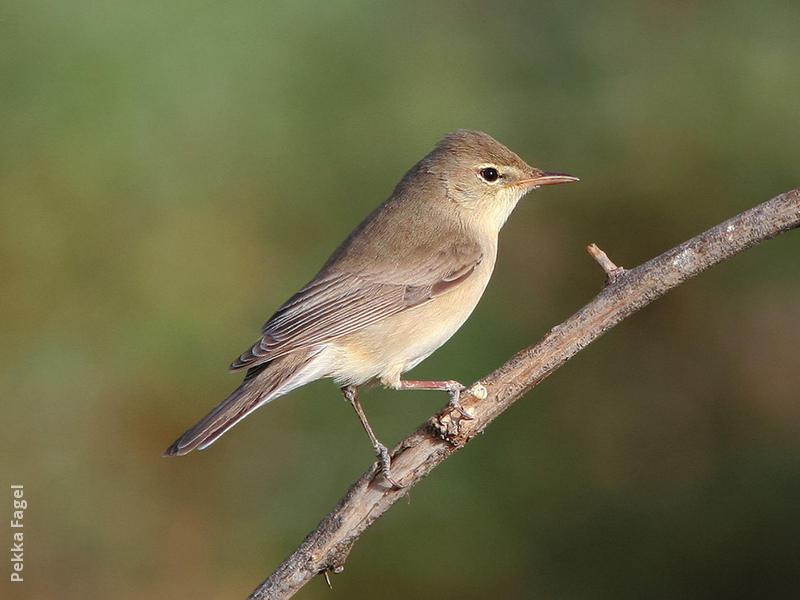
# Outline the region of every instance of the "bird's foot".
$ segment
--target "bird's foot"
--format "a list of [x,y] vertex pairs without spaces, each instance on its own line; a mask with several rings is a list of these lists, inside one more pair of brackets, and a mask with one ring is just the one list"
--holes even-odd
[[460,383],[453,381],[448,382],[447,390],[450,396],[449,404],[463,419],[472,420],[474,417],[460,404],[460,399],[462,392],[467,392],[471,393],[471,389],[468,389]]
[[388,449],[381,443],[379,442],[375,444],[375,452],[380,464],[382,473],[385,479],[395,488],[400,489],[404,488],[404,486],[396,481],[391,474],[391,458]]

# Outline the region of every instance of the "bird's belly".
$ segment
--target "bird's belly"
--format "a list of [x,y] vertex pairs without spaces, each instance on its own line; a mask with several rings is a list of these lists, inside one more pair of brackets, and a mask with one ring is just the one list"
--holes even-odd
[[401,374],[421,362],[442,345],[461,327],[476,306],[486,286],[491,272],[489,271],[459,287],[424,304],[409,309],[330,342],[325,352],[330,368],[329,376],[341,385],[353,384],[359,385],[378,377],[387,385],[394,386],[399,382]]

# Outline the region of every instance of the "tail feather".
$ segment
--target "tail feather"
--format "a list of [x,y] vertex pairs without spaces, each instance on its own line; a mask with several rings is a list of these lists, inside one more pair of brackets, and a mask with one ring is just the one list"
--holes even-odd
[[207,415],[180,437],[164,452],[163,456],[182,456],[195,449],[202,450],[209,446],[240,421],[262,406],[292,390],[317,378],[307,368],[317,353],[299,353],[295,352],[254,368],[248,374],[240,386]]

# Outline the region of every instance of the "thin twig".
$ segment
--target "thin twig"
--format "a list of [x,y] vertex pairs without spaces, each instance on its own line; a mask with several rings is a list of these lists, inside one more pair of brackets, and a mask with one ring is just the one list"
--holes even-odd
[[340,573],[353,546],[363,532],[434,468],[476,436],[519,398],[589,344],[622,320],[688,279],[750,247],[800,225],[800,188],[781,195],[740,214],[637,267],[629,270],[619,268],[596,246],[589,251],[607,273],[607,283],[593,300],[563,323],[555,327],[537,344],[521,351],[499,368],[475,383],[485,387],[487,395],[483,401],[469,395],[462,398],[462,406],[474,418],[465,420],[449,406],[440,410],[402,441],[392,452],[392,473],[405,487],[397,489],[386,483],[376,463],[354,483],[333,510],[302,543],[251,595],[250,599],[281,599],[290,597],[319,573]]
[[587,246],[586,250],[604,270],[606,274],[608,283],[612,282],[620,276],[624,272],[624,268],[618,266],[610,260],[606,253],[594,243]]

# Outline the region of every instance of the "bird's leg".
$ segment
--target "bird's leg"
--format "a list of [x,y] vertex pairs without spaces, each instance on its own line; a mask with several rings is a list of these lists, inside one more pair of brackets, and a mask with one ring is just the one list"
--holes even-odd
[[[470,420],[474,418],[460,405],[460,396],[462,392],[466,390],[465,386],[454,380],[430,381],[406,380],[400,380],[396,388],[402,390],[426,390],[447,391],[450,397],[449,404],[456,411],[464,418]],[[474,394],[480,399],[479,394]]]
[[358,387],[353,385],[349,385],[341,388],[346,399],[350,402],[359,418],[364,429],[369,437],[381,466],[383,477],[393,486],[399,489],[404,487],[392,478],[390,469],[391,461],[388,449],[376,437],[368,421],[364,411],[358,399]]

